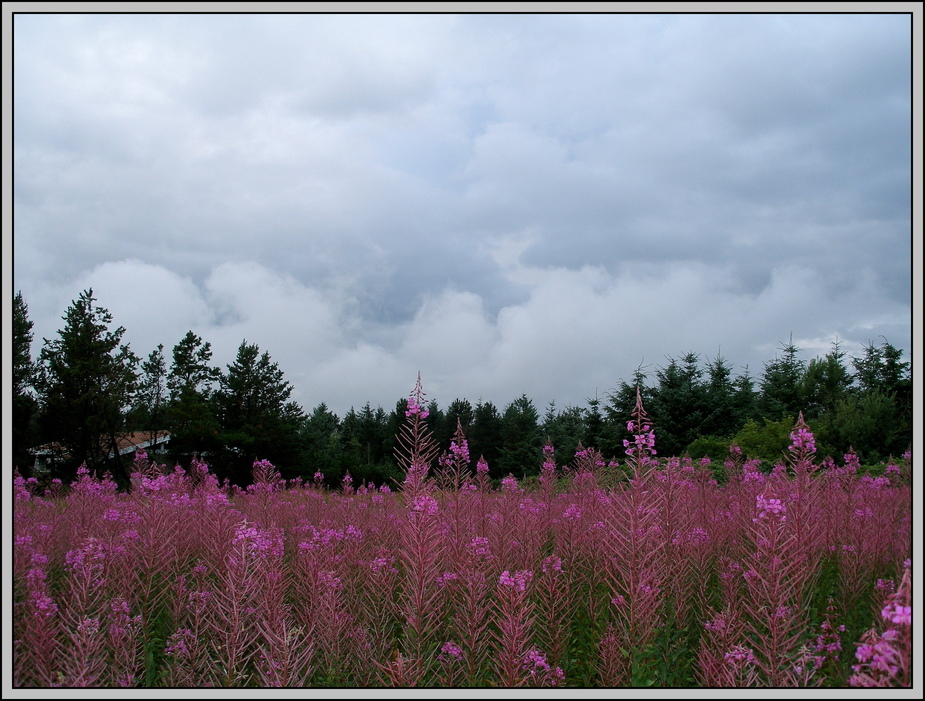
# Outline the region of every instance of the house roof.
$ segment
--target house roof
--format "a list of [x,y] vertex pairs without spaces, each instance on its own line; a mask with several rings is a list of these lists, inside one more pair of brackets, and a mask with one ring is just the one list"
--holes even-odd
[[[170,442],[170,432],[161,430],[153,431],[131,432],[118,434],[116,439],[119,455],[123,455],[134,452],[138,449],[144,449],[155,445]],[[46,456],[66,453],[66,449],[59,443],[47,443],[30,449],[29,453],[36,456]],[[101,438],[101,444],[106,445],[109,441]],[[109,450],[109,456],[113,457],[113,452]]]

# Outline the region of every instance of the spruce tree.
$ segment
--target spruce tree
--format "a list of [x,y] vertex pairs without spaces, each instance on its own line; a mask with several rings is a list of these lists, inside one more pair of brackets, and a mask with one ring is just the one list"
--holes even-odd
[[212,352],[210,344],[189,330],[184,338],[174,346],[172,353],[173,359],[167,381],[170,399],[167,411],[167,426],[171,433],[171,452],[178,456],[194,455],[210,457],[218,448],[218,423],[211,400],[215,384],[221,375],[220,370],[211,365]]
[[90,469],[102,469],[110,452],[115,456],[113,467],[117,480],[128,478],[124,460],[118,456],[118,437],[125,428],[125,415],[133,399],[137,384],[137,368],[139,360],[127,345],[120,343],[125,330],[122,326],[110,331],[112,316],[107,310],[94,304],[95,300],[91,289],[85,291],[71,304],[63,318],[65,324],[56,340],[46,340],[38,361],[37,387],[41,403],[41,424],[45,440],[60,443],[64,477],[73,476],[77,467],[85,461]]
[[686,446],[702,435],[702,428],[708,413],[706,389],[702,380],[702,372],[698,366],[698,355],[687,352],[680,363],[671,357],[667,366],[656,371],[658,384],[654,390],[652,399],[646,404],[654,425],[658,449],[662,455],[680,456]]
[[491,477],[503,476],[500,470],[499,461],[502,445],[502,419],[498,410],[492,402],[479,399],[473,413],[473,423],[467,436],[469,440],[470,455],[476,461],[482,456],[489,465]]
[[342,448],[341,423],[337,415],[328,409],[327,405],[322,402],[312,412],[303,423],[300,433],[301,443],[301,476],[312,481],[315,473],[320,472],[333,486],[342,476]]
[[702,427],[702,436],[730,437],[739,430],[745,419],[739,412],[735,400],[736,388],[735,383],[732,378],[732,367],[720,354],[715,359],[707,363],[707,371],[708,377],[705,388],[705,415]]
[[788,416],[797,416],[802,409],[801,392],[803,376],[805,371],[805,362],[796,357],[800,350],[795,346],[792,341],[782,346],[782,356],[766,363],[760,382],[760,394],[758,400],[758,408],[760,415],[772,420],[778,420]]
[[156,348],[141,365],[141,371],[134,403],[129,418],[129,428],[134,431],[144,433],[149,440],[157,438],[166,427],[166,413],[168,398],[166,381],[168,372],[163,352],[163,343]]
[[844,363],[845,353],[841,350],[839,342],[835,340],[831,351],[822,358],[815,358],[809,361],[803,376],[800,390],[802,410],[807,421],[829,416],[833,413],[838,402],[846,398],[852,381],[851,375]]
[[525,394],[507,405],[502,417],[502,447],[498,465],[501,476],[511,474],[519,478],[527,475],[538,474],[541,461],[543,440],[538,425],[538,413],[532,401]]
[[220,437],[225,450],[225,468],[232,482],[242,487],[250,482],[253,462],[262,459],[271,461],[283,475],[295,475],[299,461],[299,434],[305,415],[297,403],[289,400],[293,388],[284,378],[284,374],[276,362],[272,362],[268,352],[261,353],[257,344],[248,344],[245,339],[240,345],[234,361],[220,379],[220,386],[215,395],[216,414],[220,424]]
[[14,297],[13,322],[12,383],[13,396],[12,405],[12,425],[13,465],[25,472],[32,462],[28,451],[34,441],[34,433],[32,424],[37,408],[37,403],[32,390],[35,368],[31,355],[32,334],[33,323],[28,317],[28,308],[20,291]]

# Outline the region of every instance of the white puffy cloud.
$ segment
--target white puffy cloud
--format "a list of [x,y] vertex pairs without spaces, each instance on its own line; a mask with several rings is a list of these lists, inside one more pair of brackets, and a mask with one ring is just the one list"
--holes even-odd
[[[491,315],[479,294],[450,288],[423,300],[411,320],[384,332],[363,322],[354,287],[311,286],[254,262],[223,263],[212,270],[201,285],[157,265],[135,259],[106,263],[36,299],[25,297],[36,325],[36,355],[43,336],[53,338],[61,324],[48,314],[52,307],[59,318],[70,301],[65,291],[92,288],[99,304],[109,310],[135,352],[143,357],[161,342],[169,363],[171,349],[189,329],[213,345],[213,363],[225,369],[244,340],[268,352],[294,387],[293,398],[309,410],[322,401],[340,414],[367,401],[387,409],[410,391],[420,370],[428,395],[446,407],[454,398],[485,399],[502,407],[524,393],[541,407],[554,399],[558,406],[581,405],[596,394],[601,398],[642,364],[649,373],[691,350],[705,362],[720,354],[741,374],[746,364],[754,378],[791,335],[806,359],[826,352],[837,337],[848,354],[858,355],[875,329],[902,329],[904,308],[889,301],[871,277],[837,300],[824,295],[825,284],[810,268],[780,268],[760,294],[742,294],[729,280],[729,269],[697,263],[625,267],[615,274],[599,266],[538,268],[521,263],[514,247],[498,256],[507,276],[527,291],[525,298]],[[846,324],[841,311],[844,304],[852,305],[860,321]]]

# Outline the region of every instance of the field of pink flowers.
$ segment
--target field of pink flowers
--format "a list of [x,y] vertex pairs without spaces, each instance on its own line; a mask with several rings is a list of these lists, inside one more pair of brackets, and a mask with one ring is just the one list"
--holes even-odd
[[911,679],[911,497],[908,454],[882,477],[861,476],[850,454],[843,468],[817,461],[812,435],[801,419],[793,429],[790,458],[767,475],[734,451],[721,465],[655,456],[653,433],[638,403],[626,463],[605,463],[594,450],[582,450],[564,467],[547,444],[539,480],[524,485],[509,477],[493,488],[483,460],[474,474],[461,430],[446,455],[439,456],[428,436],[419,385],[400,438],[406,479],[393,490],[345,483],[335,492],[316,483],[282,482],[274,466],[264,461],[254,464],[254,484],[244,490],[219,482],[202,462],[169,470],[137,454],[132,489],[125,493],[84,471],[67,490],[57,483],[41,494],[35,481],[15,478],[13,588],[14,686],[260,686],[366,687],[370,686],[775,687],[909,686]]

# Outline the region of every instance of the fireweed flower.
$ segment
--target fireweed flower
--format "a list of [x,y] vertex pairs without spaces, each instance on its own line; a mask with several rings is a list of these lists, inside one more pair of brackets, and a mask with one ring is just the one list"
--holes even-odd
[[397,573],[398,570],[392,565],[395,558],[383,557],[378,557],[368,563],[373,573],[377,573],[384,570],[391,573]]
[[410,484],[423,481],[426,477],[429,470],[429,465],[425,462],[416,462],[411,463],[408,467],[406,472],[405,483]]
[[459,646],[452,642],[447,642],[442,646],[440,655],[438,655],[438,660],[445,661],[458,661],[463,659],[463,651]]
[[491,555],[489,544],[489,539],[486,537],[474,537],[467,545],[476,556],[488,558],[492,556]]
[[782,606],[777,608],[775,612],[771,616],[771,618],[781,619],[785,619],[791,615],[792,611],[788,606]]
[[169,637],[164,651],[167,656],[180,658],[190,656],[189,647],[195,643],[196,637],[194,633],[189,629],[179,629]]
[[527,585],[532,580],[533,574],[531,570],[517,571],[512,575],[507,569],[501,573],[499,580],[499,585],[513,589],[517,591],[524,592]]
[[563,518],[567,520],[580,520],[582,516],[582,510],[576,505],[571,505],[565,509],[563,513]]
[[852,449],[847,453],[843,455],[845,464],[844,469],[845,473],[853,474],[857,472],[861,466],[860,459]]
[[33,592],[32,600],[35,611],[34,615],[37,617],[42,616],[47,618],[55,615],[58,610],[57,604],[48,596],[41,592]]
[[[870,671],[877,673],[884,673],[890,676],[896,675],[899,671],[901,662],[899,653],[886,636],[890,631],[886,631],[880,641],[861,644],[856,652],[856,658],[863,664],[853,666],[854,672],[862,672],[866,664]],[[854,678],[851,679],[852,685],[856,685]]]
[[639,433],[636,433],[637,425],[635,421],[629,421],[627,424],[627,429],[629,433],[634,434],[632,443],[628,440],[623,440],[625,451],[628,456],[632,456],[641,450],[644,455],[647,452],[652,455],[656,455],[655,444],[655,434],[650,425],[645,423],[639,428]]
[[702,544],[710,542],[709,532],[702,528],[695,528],[686,532],[680,533],[672,538],[672,545],[680,545],[686,542],[696,545]]
[[283,533],[279,531],[263,530],[248,525],[245,519],[239,526],[233,539],[233,544],[243,544],[247,552],[262,558],[271,557],[282,558],[284,551]]
[[814,436],[807,428],[800,428],[790,433],[791,443],[789,449],[793,452],[800,450],[806,450],[815,454],[816,450]]
[[555,686],[564,679],[564,673],[561,668],[557,667],[552,669],[545,655],[538,650],[533,649],[526,653],[522,667],[532,677],[540,676],[548,679],[549,683],[553,686]]
[[562,572],[562,562],[560,558],[554,555],[546,557],[542,564],[542,573],[555,572]]
[[741,646],[736,646],[729,652],[725,653],[724,659],[738,666],[745,664],[754,664],[756,661],[752,649]]
[[445,587],[450,582],[458,579],[457,573],[453,572],[445,572],[436,576],[436,583],[441,587]]
[[747,469],[747,464],[742,476],[742,481],[745,483],[755,482],[759,484],[764,484],[766,481],[766,475],[760,471]]
[[537,671],[550,671],[550,667],[546,658],[539,650],[531,650],[526,654],[523,666],[523,668],[530,671],[531,675],[535,675]]
[[318,580],[321,585],[335,591],[343,588],[342,582],[341,578],[337,577],[333,571],[328,571],[322,570],[317,573]]
[[33,608],[33,616],[48,618],[55,615],[58,610],[57,604],[46,594],[46,573],[40,568],[36,567],[29,570],[26,576],[27,583]]
[[418,405],[414,397],[408,399],[408,407],[405,413],[406,417],[410,417],[418,415],[423,419],[426,419],[429,415],[429,410]]
[[541,512],[546,508],[546,504],[543,502],[536,503],[529,496],[520,502],[518,508],[522,511],[535,514]]
[[129,635],[133,633],[141,623],[142,618],[140,615],[133,617],[130,616],[130,608],[128,602],[120,597],[118,597],[110,603],[109,626],[109,632],[110,636],[120,636]]
[[91,635],[97,633],[99,630],[99,621],[97,618],[85,617],[77,626],[77,630]]
[[759,494],[756,498],[756,507],[759,513],[757,517],[752,521],[756,523],[762,519],[771,518],[779,518],[780,521],[786,521],[786,508],[781,499],[768,497],[764,494]]
[[198,615],[206,611],[207,606],[213,597],[213,593],[210,591],[193,591],[188,593],[187,599],[186,601],[190,611]]
[[438,510],[438,502],[432,497],[428,495],[418,495],[420,496],[415,496],[412,502],[412,511],[417,512],[424,513],[429,516],[434,515]]
[[97,577],[95,584],[100,585],[103,581],[98,576],[102,574],[108,551],[107,544],[90,536],[81,547],[75,550],[69,551],[65,554],[65,562],[68,569],[77,574],[83,574],[88,576]]
[[467,465],[469,464],[470,456],[467,440],[463,439],[458,446],[454,440],[450,445],[450,452],[463,463]]
[[26,480],[21,476],[17,475],[14,479],[14,488],[15,500],[29,501],[32,497],[32,492],[26,487]]
[[502,491],[508,492],[515,491],[519,490],[517,479],[511,475],[509,475],[501,480],[501,485]]
[[911,625],[912,606],[904,606],[894,603],[887,606],[882,610],[881,614],[884,619],[893,624],[902,625]]

